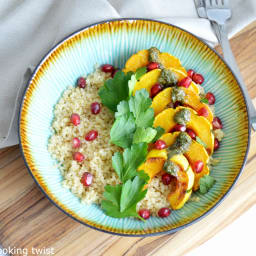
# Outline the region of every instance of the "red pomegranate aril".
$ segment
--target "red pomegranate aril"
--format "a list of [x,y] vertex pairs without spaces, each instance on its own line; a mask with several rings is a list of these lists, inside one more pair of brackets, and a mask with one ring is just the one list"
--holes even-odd
[[216,137],[214,140],[214,151],[218,149],[219,147],[219,141]]
[[115,75],[119,70],[120,69],[118,69],[114,69],[111,75],[112,79]]
[[200,85],[204,82],[204,78],[201,74],[195,73],[194,72],[192,79],[194,82]]
[[176,124],[172,130],[172,132],[178,131],[183,132],[187,131],[186,130],[186,126],[181,124]]
[[105,64],[101,66],[101,70],[106,73],[112,73],[114,70],[114,66],[109,64]]
[[168,217],[170,215],[171,211],[169,208],[164,208],[166,207],[162,208],[158,211],[158,216],[162,218]]
[[165,142],[166,141],[161,140],[157,140],[154,145],[155,149],[162,150],[160,149],[165,149],[167,146]]
[[195,70],[190,69],[187,71],[187,75],[191,78],[193,77],[194,71]]
[[187,88],[189,87],[192,81],[192,79],[188,76],[184,78],[178,82],[178,86],[179,86]]
[[150,62],[147,66],[147,71],[152,71],[150,70],[158,69],[159,68],[159,64],[156,62]]
[[79,77],[81,78],[78,78],[77,82],[77,86],[81,88],[85,88],[86,84],[86,81],[84,77]]
[[202,171],[204,167],[204,163],[201,161],[199,160],[195,162],[194,165],[194,171],[197,173],[203,172]]
[[212,126],[213,124],[213,129],[222,129],[223,127],[222,123],[220,119],[221,118],[215,117],[213,119]]
[[95,114],[99,114],[101,110],[101,106],[100,103],[96,102],[93,102],[91,105],[91,110],[92,114],[97,115]]
[[74,113],[72,114],[70,119],[74,126],[75,125],[76,126],[80,124],[80,116],[78,114]]
[[209,113],[207,109],[208,108],[203,107],[198,110],[198,115],[201,116],[208,117]]
[[209,92],[208,92],[205,97],[207,98],[205,99],[208,99],[209,104],[212,105],[215,103],[215,97],[213,93]]
[[91,185],[93,180],[93,177],[91,173],[87,172],[86,172],[84,173],[83,174],[81,180],[80,180],[83,185],[87,187]]
[[147,219],[150,217],[150,211],[147,209],[141,209],[140,211],[139,209],[139,214],[142,218],[146,220]]
[[162,183],[165,185],[169,185],[170,184],[172,180],[172,176],[168,173],[164,173],[162,176]]
[[77,161],[78,162],[82,162],[85,158],[83,154],[79,152],[75,152],[73,155],[73,159]]
[[191,129],[187,128],[186,131],[191,138],[195,140],[196,138],[196,136],[195,132]]
[[98,136],[98,132],[96,130],[92,130],[86,134],[85,139],[85,140],[90,141],[91,141],[95,140]]
[[176,101],[173,106],[175,108],[182,105],[182,103],[178,101]]
[[162,86],[158,83],[157,83],[154,85],[153,86],[151,89],[151,96],[152,98],[158,94],[162,89]]
[[80,139],[76,137],[72,139],[72,147],[75,148],[79,148],[81,144]]

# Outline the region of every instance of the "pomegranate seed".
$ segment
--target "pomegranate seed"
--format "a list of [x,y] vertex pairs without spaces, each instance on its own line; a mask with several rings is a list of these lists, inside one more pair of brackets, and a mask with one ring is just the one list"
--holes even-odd
[[194,164],[194,170],[196,173],[200,173],[202,171],[204,167],[204,163],[203,162],[199,160],[200,161],[196,161]]
[[219,141],[216,137],[214,140],[214,151],[218,149],[219,147]]
[[178,86],[179,86],[187,88],[189,87],[192,81],[192,79],[188,76],[184,78],[178,82]]
[[172,180],[172,176],[168,173],[164,173],[162,176],[162,183],[165,185],[169,185],[170,184]]
[[80,139],[76,137],[72,139],[72,147],[75,148],[79,148],[81,144]]
[[98,136],[98,132],[96,130],[92,130],[86,134],[85,139],[85,140],[90,141],[91,141],[95,140]]
[[182,103],[178,101],[176,101],[173,106],[175,108],[182,105]]
[[195,70],[190,69],[187,71],[187,75],[191,78],[193,77],[194,71]]
[[83,173],[81,180],[80,180],[83,185],[86,186],[90,186],[92,184],[93,178],[92,174],[88,172],[84,172],[86,173]]
[[150,70],[158,69],[159,68],[159,64],[156,62],[150,62],[147,66],[147,71],[152,71]]
[[204,78],[201,74],[195,73],[194,73],[192,78],[194,82],[200,85],[204,82]]
[[195,132],[191,129],[187,128],[186,131],[191,138],[195,140],[196,138],[196,136]]
[[139,210],[139,215],[144,219],[148,219],[150,216],[150,211],[147,209],[143,209]]
[[213,105],[215,102],[215,97],[213,93],[209,92],[208,92],[205,97],[207,98],[210,105]]
[[198,115],[201,116],[208,117],[209,114],[207,108],[203,107],[198,110]]
[[220,119],[221,118],[215,117],[213,119],[212,126],[213,124],[213,129],[222,129],[223,127],[222,123]]
[[78,114],[74,113],[72,114],[70,119],[74,126],[75,125],[76,126],[80,124],[80,116]]
[[151,89],[151,96],[152,98],[158,94],[162,89],[162,86],[158,83],[157,83],[154,85],[153,86]]
[[112,73],[114,70],[114,66],[113,66],[109,64],[105,64],[101,66],[101,70],[106,73]]
[[186,126],[181,124],[176,124],[172,130],[172,132],[178,131],[183,132],[187,131],[186,130]]
[[164,149],[168,146],[166,144],[165,141],[161,140],[157,140],[154,145],[155,148],[159,150]]
[[75,152],[73,155],[73,159],[77,161],[78,162],[82,162],[85,158],[83,154],[79,152]]
[[77,86],[81,88],[85,88],[86,84],[86,81],[84,77],[79,77],[81,78],[78,78],[77,82]]
[[169,208],[164,208],[166,207],[162,208],[158,211],[158,216],[162,218],[168,217],[170,215],[171,211]]
[[91,105],[91,110],[92,114],[96,114],[95,115],[100,113],[101,109],[101,107],[100,103],[96,102],[93,102]]
[[118,69],[114,69],[111,75],[112,79],[115,75],[119,70],[120,69]]

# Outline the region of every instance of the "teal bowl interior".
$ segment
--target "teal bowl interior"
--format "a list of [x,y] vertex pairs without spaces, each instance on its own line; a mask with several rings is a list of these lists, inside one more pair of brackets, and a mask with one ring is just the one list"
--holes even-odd
[[[187,32],[171,25],[151,20],[133,20],[115,20],[90,26],[79,31],[66,38],[56,46],[45,56],[37,67],[27,87],[20,110],[19,130],[20,142],[25,161],[30,172],[37,183],[52,202],[70,216],[84,224],[96,229],[116,234],[137,236],[152,235],[168,232],[173,232],[185,227],[204,216],[222,200],[237,179],[245,162],[248,150],[250,133],[246,103],[240,88],[232,72],[218,55],[204,43],[194,36]],[[210,91],[216,95],[217,100],[215,106],[216,115],[220,117],[223,123],[225,136],[218,151],[214,153],[214,157],[220,159],[220,163],[212,169],[211,174],[217,181],[212,189],[206,195],[196,194],[200,199],[198,202],[190,201],[181,209],[173,212],[169,217],[163,219],[156,217],[151,217],[148,221],[144,222],[131,218],[117,219],[106,216],[98,205],[88,205],[81,204],[79,199],[61,185],[62,177],[52,158],[47,149],[48,140],[51,135],[50,125],[53,119],[53,111],[54,107],[67,87],[75,84],[76,78],[93,72],[95,64],[109,63],[122,68],[129,56],[142,49],[149,48],[156,45],[162,52],[168,52],[179,58],[186,69],[194,69],[205,76],[204,89]]]

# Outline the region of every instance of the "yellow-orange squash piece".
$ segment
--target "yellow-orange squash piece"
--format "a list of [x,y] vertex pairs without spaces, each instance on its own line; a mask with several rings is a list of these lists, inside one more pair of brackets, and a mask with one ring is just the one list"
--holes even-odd
[[[206,118],[211,124],[213,120],[213,114],[210,108],[207,104],[201,102],[200,100],[200,96],[192,91],[186,88],[182,87],[180,87],[185,93],[185,95],[184,104],[192,108],[196,111],[197,111],[203,107],[207,109],[209,114]],[[161,112],[165,109],[168,104],[172,102],[171,97],[172,92],[172,88],[171,87],[165,89],[159,93],[154,97],[152,102],[152,106],[151,106],[154,110],[155,115],[159,114]]]
[[[149,51],[144,49],[131,56],[127,61],[123,70],[124,72],[128,72],[131,71],[135,72],[138,68],[146,66],[149,64]],[[174,68],[186,74],[186,72],[185,68],[183,68],[179,59],[175,57],[168,53],[160,53],[160,59],[165,68]]]
[[184,205],[190,197],[192,192],[192,188],[194,183],[194,174],[191,167],[189,165],[189,167],[186,171],[180,170],[177,174],[176,179],[177,179],[175,183],[173,185],[173,190],[169,193],[167,198],[169,202],[171,207],[173,210],[177,210],[183,207]]
[[[212,127],[211,123],[204,117],[200,116],[198,116],[196,112],[190,108],[185,108],[188,109],[191,113],[191,119],[186,125],[186,126],[194,131],[201,140],[205,143],[207,147],[207,150],[211,156],[214,146],[214,137],[211,131]],[[163,128],[165,131],[167,133],[171,131],[177,123],[174,121],[174,117],[176,113],[184,107],[177,107],[176,109],[168,108],[159,113],[155,118],[153,126],[155,127],[159,126]]]
[[[207,152],[203,146],[195,141],[196,140],[192,140],[192,142],[187,152],[185,153],[184,154],[187,159],[192,167],[192,169],[195,165],[195,161],[202,161],[204,164],[204,169],[199,173],[194,173],[195,175],[195,179],[194,183],[193,188],[194,191],[198,189],[199,188],[199,184],[200,178],[204,176],[209,174],[209,168],[207,164],[208,164],[209,160],[209,156]],[[170,146],[175,142],[176,138],[179,134],[179,132],[176,132],[172,133],[167,133],[163,135],[162,135],[160,139],[166,142],[167,146]]]
[[151,157],[146,160],[146,162],[139,166],[138,171],[140,170],[144,170],[144,172],[148,174],[150,178],[149,182],[147,183],[150,183],[153,177],[159,173],[159,172],[163,170],[163,165],[164,167],[165,160],[164,158],[156,157]]
[[133,91],[133,95],[135,95],[135,92],[138,90],[145,88],[149,93],[150,94],[151,89],[153,85],[157,83],[158,79],[159,75],[160,77],[161,70],[159,69],[155,69],[145,74],[141,77],[139,81],[137,81],[134,87]]

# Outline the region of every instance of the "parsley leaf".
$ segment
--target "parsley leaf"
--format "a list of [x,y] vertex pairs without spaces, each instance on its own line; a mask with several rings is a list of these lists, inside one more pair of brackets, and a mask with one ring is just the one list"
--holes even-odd
[[157,130],[153,128],[149,127],[148,128],[138,127],[135,132],[133,138],[133,143],[137,143],[144,142],[149,143],[153,140],[157,133]]
[[129,102],[129,106],[130,110],[134,115],[135,119],[135,122],[138,127],[146,127],[144,128],[150,127],[153,125],[154,117],[154,110],[150,107],[152,103],[152,101],[150,97],[149,98],[149,93],[145,90],[147,89],[141,89],[143,90],[136,91],[135,96],[130,98]]
[[117,108],[118,103],[123,100],[125,100],[129,97],[129,93],[128,82],[131,78],[132,73],[130,72],[129,71],[126,75],[123,71],[118,71],[115,75],[113,79],[108,79],[104,84],[99,90],[99,95],[103,104],[111,110],[115,112]]
[[112,165],[120,179],[123,183],[130,179],[134,178],[137,174],[138,174],[137,169],[146,159],[147,153],[147,144],[145,143],[141,143],[137,144],[133,144],[130,148],[126,148],[122,155],[120,152],[116,152],[112,158]]
[[208,175],[206,175],[201,178],[200,179],[200,193],[204,194],[207,193],[214,184],[217,181],[214,178]]
[[132,144],[133,138],[133,134],[136,128],[135,121],[133,116],[131,113],[120,116],[116,119],[112,127],[110,132],[111,142],[116,145],[124,148],[128,147]]
[[209,102],[207,98],[203,98],[200,100],[202,103],[209,104]]
[[154,139],[153,138],[153,142],[157,141],[165,132],[165,131],[162,127],[158,126],[154,129],[158,132],[157,133]]
[[196,141],[204,147],[207,148],[207,146],[197,135],[196,137]]
[[125,114],[129,114],[130,113],[129,106],[128,102],[126,101],[121,101],[117,106],[117,112],[115,112],[115,118],[117,118]]
[[142,68],[138,68],[135,73],[135,76],[138,81],[143,75],[147,73],[147,67],[140,67]]
[[104,199],[101,203],[101,207],[106,213],[109,216],[117,218],[132,217],[130,216],[141,218],[139,219],[144,220],[139,215],[136,210],[136,206],[138,202],[144,198],[148,190],[143,190],[145,185],[145,180],[141,179],[141,178],[137,176],[132,180],[127,180],[123,185],[119,185],[111,186],[109,185],[105,186]]

